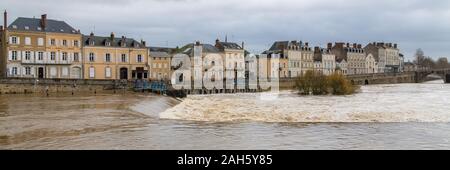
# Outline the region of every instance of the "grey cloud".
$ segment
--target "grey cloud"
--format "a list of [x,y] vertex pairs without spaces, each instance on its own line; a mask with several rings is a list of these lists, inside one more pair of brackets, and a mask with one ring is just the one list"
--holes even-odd
[[95,1],[83,0],[72,1],[68,0],[55,1],[51,0],[37,0],[33,1],[19,0],[1,0],[0,6],[7,8],[12,19],[19,16],[38,16],[42,13],[48,13],[50,18],[63,20],[80,29],[87,34],[95,30],[96,34],[108,34],[112,32],[138,39],[142,38],[148,41],[151,45],[160,46],[178,46],[198,40],[211,43],[218,37],[223,38],[227,34],[230,39],[238,42],[245,41],[250,51],[255,52],[260,52],[268,48],[273,41],[297,39],[310,42],[316,45],[323,45],[330,41],[344,41],[366,43],[374,41],[391,41],[395,43],[399,43],[403,53],[408,57],[412,57],[416,48],[421,48],[429,55],[436,57],[450,56],[450,1],[442,0],[436,0],[432,2],[424,0],[327,0],[310,1],[306,0],[162,0],[99,0]]

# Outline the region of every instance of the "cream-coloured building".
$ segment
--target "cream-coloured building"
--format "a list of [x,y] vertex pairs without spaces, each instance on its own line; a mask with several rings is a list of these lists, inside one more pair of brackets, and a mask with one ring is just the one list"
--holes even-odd
[[144,41],[139,42],[133,39],[127,38],[123,36],[119,38],[115,37],[114,32],[108,37],[95,36],[92,32],[89,36],[83,36],[83,55],[84,77],[85,79],[108,80],[108,79],[113,80],[123,79],[127,80],[138,79],[149,79],[148,55],[148,51]]
[[[2,48],[6,57],[2,57],[2,62],[1,69],[4,76],[10,78],[14,77],[23,78],[42,78],[65,79],[82,79],[81,40],[82,36],[80,32],[63,21],[47,19],[47,15],[43,14],[40,18],[27,18],[19,17],[5,29],[3,31],[3,35],[6,42]],[[7,24],[7,13],[5,12],[4,16],[5,20],[5,24]]]
[[242,43],[242,47],[236,43],[230,42],[227,41],[223,42],[218,39],[217,38],[215,45],[216,48],[224,55],[223,60],[224,58],[224,76],[225,82],[224,82],[228,88],[226,89],[230,89],[230,87],[237,86],[234,88],[239,89],[245,89],[245,56],[244,43]]
[[377,63],[378,67],[378,71],[379,73],[392,72],[401,72],[402,68],[401,69],[404,58],[400,55],[400,51],[397,45],[397,44],[388,43],[380,42],[374,42],[369,44],[364,48],[367,54],[371,54],[375,59]]
[[332,54],[336,55],[336,60],[339,61],[345,60],[347,63],[347,74],[349,75],[362,74],[366,74],[367,69],[366,68],[366,55],[364,50],[360,44],[356,44],[350,45],[348,42],[347,44],[343,43],[336,43],[331,49]]
[[149,58],[150,74],[150,78],[151,80],[164,81],[169,81],[171,77],[171,63],[172,53],[173,49],[167,48],[149,47]]
[[321,70],[321,72],[325,75],[330,75],[336,72],[336,60],[335,55],[331,53],[331,48],[325,48],[315,47],[314,50],[314,56],[315,66],[315,70]]

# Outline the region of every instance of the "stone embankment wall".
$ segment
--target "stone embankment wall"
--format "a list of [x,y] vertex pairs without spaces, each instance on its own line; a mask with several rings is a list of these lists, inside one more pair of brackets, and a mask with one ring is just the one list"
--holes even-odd
[[115,89],[127,89],[131,87],[131,82],[110,81],[112,80],[105,81],[101,80],[78,80],[56,79],[43,79],[39,80],[35,79],[0,79],[0,94],[13,94],[36,93],[80,93],[78,92],[87,93],[96,93],[109,92]]

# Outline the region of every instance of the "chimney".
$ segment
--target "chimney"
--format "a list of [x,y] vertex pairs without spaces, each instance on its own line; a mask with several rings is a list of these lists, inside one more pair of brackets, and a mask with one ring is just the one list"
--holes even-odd
[[112,31],[110,37],[112,42],[113,40],[114,42],[115,36],[115,35]]
[[5,30],[7,30],[8,26],[7,23],[8,25],[7,21],[8,15],[7,17],[7,12],[5,9],[4,14],[4,25],[3,25]]
[[146,41],[142,40],[141,39],[141,43],[145,48],[146,46]]
[[245,43],[243,41],[242,43],[242,47],[241,45],[242,49],[244,49],[244,47]]
[[309,47],[309,42],[306,42],[305,45],[307,47]]
[[40,22],[42,30],[44,30],[44,32],[47,26],[47,14],[43,14],[42,16],[41,14],[41,21]]
[[220,43],[220,40],[218,39],[216,39],[216,45]]
[[357,48],[357,44],[355,42],[353,45],[353,48]]
[[331,49],[333,45],[332,43],[328,43],[327,46],[328,49]]
[[316,46],[315,48],[314,46],[314,51],[315,53],[319,53],[320,51],[320,47]]
[[397,50],[398,46],[397,44],[396,44],[394,44],[394,48],[396,48]]
[[200,46],[200,41],[196,41],[195,44],[196,46]]
[[90,37],[93,37],[94,35],[94,33],[92,31],[90,34]]

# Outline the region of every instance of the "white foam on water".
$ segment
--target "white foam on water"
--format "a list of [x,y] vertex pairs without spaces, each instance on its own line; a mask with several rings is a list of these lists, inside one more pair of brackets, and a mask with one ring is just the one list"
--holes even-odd
[[[426,84],[407,84],[366,86],[362,87],[362,92],[354,95],[346,96],[300,96],[292,92],[283,91],[275,98],[270,94],[262,94],[266,97],[261,97],[261,94],[233,94],[189,96],[182,103],[159,114],[160,118],[167,119],[220,122],[237,121],[282,122],[450,122],[450,85],[446,85],[441,83],[428,83]],[[272,97],[267,98],[267,95]]]

